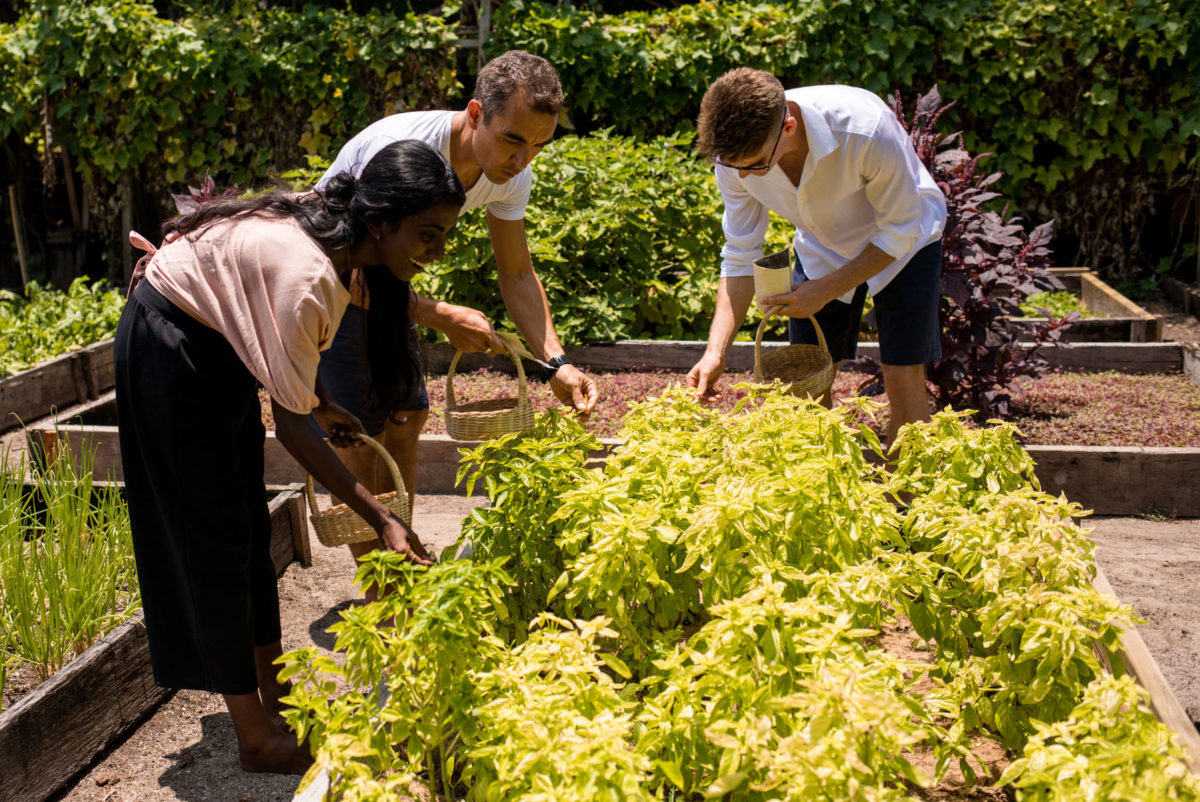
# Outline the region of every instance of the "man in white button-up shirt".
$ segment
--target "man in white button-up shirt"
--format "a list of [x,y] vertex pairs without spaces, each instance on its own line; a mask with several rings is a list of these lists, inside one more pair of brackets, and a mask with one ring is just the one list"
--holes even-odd
[[946,215],[944,196],[919,160],[902,126],[888,107],[872,92],[848,86],[812,86],[785,91],[777,78],[758,70],[740,67],[719,78],[705,93],[698,122],[697,150],[714,161],[717,182],[725,204],[722,222],[725,237],[715,311],[705,354],[688,375],[689,384],[708,397],[725,368],[727,353],[754,297],[753,262],[761,257],[771,211],[795,225],[794,247],[798,260],[789,294],[757,299],[760,307],[784,306],[791,343],[816,343],[809,315],[817,318],[836,362],[854,357],[866,292],[870,291],[876,309],[884,380],[891,413],[887,440],[890,444],[901,424],[930,418],[924,364],[941,355],[938,316],[942,232]]

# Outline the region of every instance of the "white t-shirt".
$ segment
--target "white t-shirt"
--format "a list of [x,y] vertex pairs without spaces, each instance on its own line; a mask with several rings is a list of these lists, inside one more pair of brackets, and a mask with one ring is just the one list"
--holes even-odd
[[197,320],[222,333],[249,370],[275,401],[294,413],[307,414],[319,404],[314,391],[320,352],[330,346],[350,298],[324,251],[295,220],[254,216],[219,220],[199,232],[177,238],[159,248],[145,269],[145,279],[166,298]]
[[[357,178],[373,156],[389,143],[410,139],[422,141],[441,153],[449,163],[450,155],[452,117],[457,112],[436,110],[400,113],[386,117],[366,127],[345,144],[332,164],[316,185],[316,189],[321,190],[333,176],[343,172],[350,172]],[[502,220],[520,220],[524,218],[532,185],[532,168],[528,166],[504,184],[495,184],[482,174],[468,192],[459,216],[470,210],[485,205],[490,213]]]
[[918,158],[908,136],[890,109],[874,93],[851,86],[827,85],[789,89],[784,96],[800,107],[809,149],[798,188],[777,164],[765,174],[740,177],[737,170],[716,165],[715,174],[725,205],[722,223],[726,241],[722,251],[721,276],[753,276],[753,262],[761,256],[771,210],[796,227],[794,245],[808,278],[818,278],[838,270],[872,243],[896,260],[867,281],[872,296],[888,284],[919,249],[941,238],[946,216],[945,197]]

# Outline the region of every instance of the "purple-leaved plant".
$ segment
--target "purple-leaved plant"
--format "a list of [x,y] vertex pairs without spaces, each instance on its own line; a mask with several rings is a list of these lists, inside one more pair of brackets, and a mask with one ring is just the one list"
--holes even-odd
[[226,197],[235,197],[237,193],[236,185],[217,193],[215,181],[211,177],[210,171],[206,169],[205,177],[199,188],[188,185],[189,195],[171,193],[177,212],[182,216],[196,211],[200,205],[215,199]]
[[[937,406],[977,410],[979,419],[1009,416],[1012,397],[1019,380],[1041,376],[1048,364],[1034,354],[1041,345],[1059,341],[1064,330],[1080,315],[1073,313],[1031,328],[1018,328],[1010,318],[1021,316],[1020,303],[1033,292],[1062,289],[1061,283],[1048,272],[1053,222],[1047,222],[1026,233],[1020,218],[983,208],[1000,196],[990,188],[1001,177],[1000,173],[983,174],[978,168],[979,159],[991,154],[970,155],[963,146],[961,131],[942,136],[934,130],[943,113],[954,103],[944,105],[936,87],[918,99],[912,118],[905,117],[899,91],[888,102],[908,133],[918,155],[946,196],[947,216],[943,239],[943,261],[939,310],[942,356],[927,365],[928,383]],[[861,357],[853,363],[853,369],[869,375],[858,391],[871,396],[883,391],[880,366],[873,358]]]

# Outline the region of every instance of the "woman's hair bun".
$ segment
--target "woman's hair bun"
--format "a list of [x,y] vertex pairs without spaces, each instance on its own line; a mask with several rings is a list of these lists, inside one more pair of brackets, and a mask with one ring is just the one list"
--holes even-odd
[[348,206],[353,199],[358,189],[359,181],[350,172],[341,172],[331,178],[327,183],[323,191],[326,202],[332,206],[343,207]]

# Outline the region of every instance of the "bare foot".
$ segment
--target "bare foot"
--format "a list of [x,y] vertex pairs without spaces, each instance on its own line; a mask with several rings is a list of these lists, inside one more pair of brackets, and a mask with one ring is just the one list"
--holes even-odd
[[248,772],[259,773],[304,774],[312,763],[313,759],[306,744],[297,745],[295,737],[279,732],[270,736],[264,743],[251,747],[239,749],[239,761],[242,769]]
[[287,723],[283,715],[283,711],[287,706],[279,700],[290,691],[290,688],[283,690],[277,695],[269,692],[264,687],[260,692],[264,709],[273,725],[285,733],[294,734],[293,730]]

